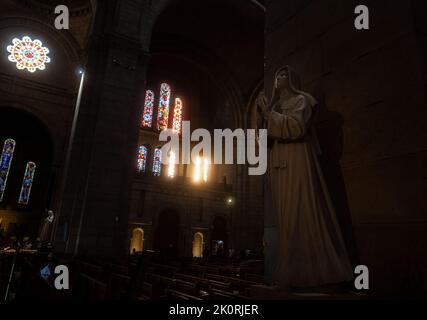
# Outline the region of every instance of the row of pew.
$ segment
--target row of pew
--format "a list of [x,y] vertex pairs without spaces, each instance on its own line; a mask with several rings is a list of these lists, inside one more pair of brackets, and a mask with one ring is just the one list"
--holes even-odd
[[210,265],[205,266],[194,263],[182,265],[171,265],[151,263],[144,273],[142,278],[134,278],[136,264],[132,262],[127,265],[114,264],[102,265],[86,262],[78,262],[77,279],[73,279],[75,284],[75,295],[76,299],[93,300],[116,300],[125,299],[148,300],[178,300],[182,301],[193,300],[243,300],[250,299],[250,287],[263,282],[262,275],[246,273],[243,278],[240,274],[238,266]]

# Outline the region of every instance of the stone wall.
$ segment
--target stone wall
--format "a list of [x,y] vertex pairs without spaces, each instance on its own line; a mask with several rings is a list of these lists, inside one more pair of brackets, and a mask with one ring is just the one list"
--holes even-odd
[[227,222],[227,230],[228,236],[225,240],[227,248],[237,248],[231,233],[235,207],[226,203],[232,187],[213,183],[206,185],[194,185],[191,179],[186,179],[182,177],[176,177],[172,180],[165,177],[153,177],[149,174],[140,176],[133,184],[129,221],[128,240],[132,235],[132,230],[136,227],[144,228],[144,245],[146,249],[154,249],[154,240],[159,221],[159,215],[171,208],[179,214],[179,225],[175,226],[179,231],[179,255],[188,257],[192,255],[192,243],[195,232],[202,232],[206,248],[211,246],[211,236],[213,229],[213,222],[216,217],[223,217]]
[[267,61],[265,77],[267,92],[271,92],[275,69],[285,64],[293,66],[302,77],[304,89],[315,95],[320,101],[320,113],[317,119],[317,128],[323,150],[322,161],[325,173],[354,263],[366,264],[370,269],[372,293],[417,293],[427,285],[427,261],[424,253],[427,240],[427,207],[424,198],[426,187],[427,134],[424,122],[426,113],[425,74],[425,22],[426,6],[419,1],[364,1],[370,10],[371,29],[366,31],[357,31],[354,27],[356,1],[288,1],[272,0],[267,2],[266,31],[266,57]]

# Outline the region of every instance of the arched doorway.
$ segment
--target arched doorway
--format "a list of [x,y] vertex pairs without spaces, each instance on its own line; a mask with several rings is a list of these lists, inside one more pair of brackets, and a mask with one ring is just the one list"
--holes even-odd
[[203,256],[204,242],[204,238],[202,233],[201,232],[197,232],[194,234],[192,246],[193,257],[198,258],[202,258]]
[[213,221],[213,227],[211,239],[211,252],[213,256],[225,256],[228,245],[227,232],[227,223],[225,218],[223,217],[215,217]]
[[13,141],[14,149],[6,170],[4,162],[0,175],[2,179],[2,197],[0,203],[0,232],[8,238],[13,236],[21,240],[28,236],[31,241],[40,235],[40,223],[47,215],[47,210],[51,209],[54,192],[55,175],[52,171],[53,143],[48,128],[36,117],[28,112],[8,107],[0,107],[0,157],[6,142]]
[[179,226],[180,222],[179,215],[177,211],[173,209],[166,209],[160,213],[158,219],[158,223],[155,234],[154,245],[154,249],[157,251],[167,255],[176,256],[178,255],[179,235]]
[[141,228],[135,228],[132,232],[132,236],[130,246],[130,252],[131,254],[138,253],[143,251],[144,239],[144,230]]

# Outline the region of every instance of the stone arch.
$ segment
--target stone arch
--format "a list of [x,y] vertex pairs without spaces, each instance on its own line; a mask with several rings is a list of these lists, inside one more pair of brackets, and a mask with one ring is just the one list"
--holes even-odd
[[[44,214],[48,209],[52,209],[55,192],[54,186],[55,182],[55,177],[53,165],[54,149],[53,139],[49,130],[45,124],[36,116],[32,113],[22,109],[0,106],[0,117],[3,121],[0,125],[0,143],[2,148],[5,140],[10,138],[16,141],[15,150],[9,171],[7,183],[2,203],[0,203],[0,217],[3,221],[3,228],[6,228],[9,235],[13,235],[21,238],[27,236],[34,239],[39,235],[39,226]],[[30,162],[36,163],[36,169],[29,198],[29,202],[24,204],[18,202],[21,190],[23,178],[26,166]]]
[[154,250],[166,255],[171,256],[177,256],[179,252],[180,221],[180,217],[179,213],[176,209],[170,208],[161,211],[157,219],[157,224],[155,229],[154,238]]
[[158,17],[167,7],[173,0],[158,0],[154,1],[150,0],[145,0],[147,1],[143,1],[142,6],[143,13],[141,17],[141,21],[149,21],[141,24],[139,31],[139,36],[141,40],[142,47],[145,52],[149,52],[151,42],[152,32],[156,21]]
[[[227,69],[221,59],[210,52],[207,48],[203,48],[186,38],[178,38],[176,35],[173,40],[167,37],[153,39],[151,46],[151,54],[152,60],[161,58],[165,59],[172,58],[176,60],[180,60],[184,63],[190,66],[202,74],[214,85],[218,88],[218,93],[223,98],[227,105],[224,111],[230,110],[231,116],[231,127],[244,127],[244,119],[242,115],[244,100],[243,95],[236,79]],[[179,47],[179,50],[175,49]]]
[[193,257],[197,258],[201,258],[203,257],[204,241],[204,236],[202,232],[196,232],[193,237],[192,248]]
[[130,243],[130,253],[138,253],[143,251],[144,249],[144,230],[141,228],[136,228],[132,230],[132,235]]
[[[216,10],[214,14],[222,15],[227,12],[228,18],[228,22],[238,35],[239,25],[233,17],[239,17],[243,12],[248,18],[246,26],[253,27],[253,21],[259,22],[259,39],[263,38],[263,24],[259,18],[263,15],[259,5],[255,2],[248,1],[245,5],[241,6],[226,0],[214,1],[203,3],[202,9],[200,7],[200,2],[195,1],[159,0],[155,4],[150,1],[144,4],[148,9],[144,14],[149,16],[149,27],[148,29],[146,23],[141,33],[144,44],[152,56],[159,53],[165,54],[179,54],[191,59],[202,67],[201,61],[205,62],[205,68],[209,66],[209,73],[212,78],[216,80],[222,93],[227,99],[228,104],[225,108],[232,113],[235,127],[244,127],[246,119],[245,106],[248,96],[249,89],[247,79],[238,76],[242,69],[235,69],[233,62],[223,60],[225,56],[229,57],[228,50],[217,50],[213,53],[212,47],[208,50],[202,46],[203,41],[197,40],[198,47],[190,46],[191,40],[185,36],[195,33],[185,31],[184,34],[180,34],[179,46],[163,43],[163,48],[153,50],[153,45],[156,41],[154,35],[158,36],[159,31],[165,35],[169,35],[169,31],[161,27],[160,30],[157,30],[159,23],[169,20],[167,15],[176,10],[194,11],[195,16],[199,16],[200,10],[206,10],[205,6],[210,6],[215,10],[221,7],[221,11]],[[208,42],[214,43],[218,39],[208,38]],[[229,29],[223,29],[218,32],[228,33]],[[180,50],[173,52],[178,46]],[[262,67],[262,52],[260,58]],[[176,40],[176,33],[172,37]],[[262,48],[262,42],[259,47]],[[196,35],[197,39],[201,38]],[[169,50],[161,50],[165,48]],[[261,66],[260,73],[262,72]]]
[[[150,31],[145,27],[144,33],[149,32],[149,36],[143,37],[147,49],[150,53],[151,61],[157,60],[160,55],[167,61],[167,57],[180,58],[182,62],[194,64],[200,73],[206,75],[206,80],[211,79],[216,86],[216,90],[221,97],[219,103],[215,101],[216,106],[213,119],[218,119],[221,124],[225,118],[227,126],[218,126],[214,128],[246,128],[246,106],[253,84],[258,82],[262,73],[263,53],[251,50],[255,55],[242,53],[242,57],[248,57],[246,63],[239,57],[237,65],[235,57],[228,59],[229,53],[239,45],[231,42],[219,50],[215,50],[216,46],[212,44],[219,40],[209,36],[203,42],[194,31],[173,32],[168,24],[169,16],[174,15],[176,9],[180,11],[189,8],[192,13],[194,3],[194,13],[198,10],[209,10],[209,8],[200,8],[200,3],[188,1],[162,1],[161,5],[151,6],[150,23]],[[239,16],[241,10],[247,14],[246,23],[260,22],[258,14],[262,15],[261,10],[249,2],[243,9],[239,6],[225,0],[208,2],[207,5],[215,4],[210,8],[215,8],[227,13],[228,17]],[[238,173],[239,167],[231,174],[227,173],[228,167],[218,166],[213,170],[217,170],[216,178],[219,182],[226,175],[229,182],[241,189],[241,180]],[[248,79],[242,75],[246,67],[252,66],[254,61],[259,61]],[[241,34],[240,23],[228,22],[236,35]],[[263,25],[262,23],[255,29],[260,30],[258,39],[263,39]],[[228,29],[223,28],[218,32],[229,38]],[[263,48],[262,40],[257,48]],[[253,12],[251,7],[255,8],[256,13]],[[226,21],[235,21],[235,19],[229,19]]]
[[49,143],[51,143],[53,147],[53,162],[58,161],[60,150],[59,150],[61,143],[59,139],[61,128],[52,121],[49,121],[43,114],[43,113],[31,106],[14,101],[2,101],[0,104],[0,115],[5,112],[9,110],[15,110],[21,112],[27,116],[32,118],[41,125],[44,129],[49,137]]

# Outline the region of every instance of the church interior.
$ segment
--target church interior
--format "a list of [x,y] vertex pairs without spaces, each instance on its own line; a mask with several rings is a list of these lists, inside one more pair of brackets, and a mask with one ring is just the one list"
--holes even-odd
[[[0,301],[51,300],[126,300],[229,301],[264,300],[412,298],[427,297],[427,206],[424,200],[427,187],[427,131],[423,120],[427,113],[427,7],[425,1],[369,1],[369,30],[355,29],[355,1],[307,0],[0,0]],[[304,186],[296,169],[284,185],[270,190],[270,181],[293,169],[291,159],[277,176],[272,166],[264,175],[248,175],[249,164],[216,164],[203,154],[187,165],[162,150],[161,131],[169,128],[183,141],[183,124],[191,121],[191,129],[267,129],[259,97],[274,102],[274,90],[278,88],[277,71],[284,66],[291,66],[301,79],[297,93],[306,92],[316,99],[316,111],[309,128],[315,128],[320,152],[312,159],[324,176],[318,184],[328,192],[336,217],[331,218],[339,235],[325,249],[313,239],[308,250],[338,250],[341,240],[352,275],[341,283],[311,283],[310,288],[287,290],[277,285],[279,257],[286,256],[294,270],[305,250],[299,239],[310,238],[310,229],[299,227],[287,237],[274,238],[278,223],[285,223],[294,207],[297,220],[304,210]],[[58,264],[68,267],[67,290],[57,290],[54,281]],[[268,195],[287,200],[291,189],[293,193],[278,222],[271,217],[277,211]],[[69,11],[69,27],[58,28],[56,7],[64,4]],[[291,241],[295,254],[281,251],[279,241]],[[328,258],[318,254],[320,268],[328,268]],[[361,269],[366,270],[362,287],[356,286]],[[332,227],[327,225],[319,238],[327,238]],[[311,194],[323,206],[321,191]]]

